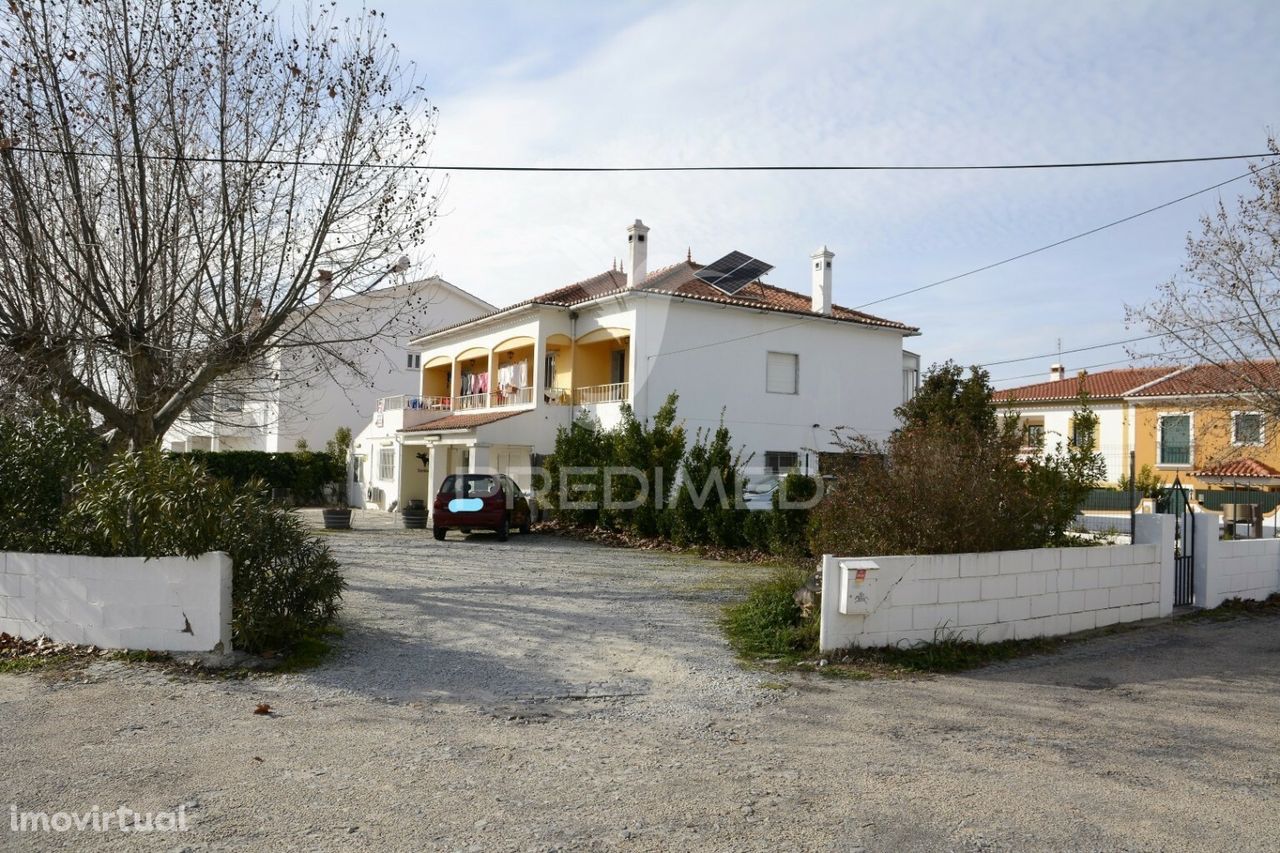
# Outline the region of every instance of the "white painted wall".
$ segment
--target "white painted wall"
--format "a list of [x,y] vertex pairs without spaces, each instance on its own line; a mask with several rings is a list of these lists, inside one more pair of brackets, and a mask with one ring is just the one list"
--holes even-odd
[[[330,302],[326,322],[357,340],[344,346],[347,358],[359,365],[363,378],[342,367],[316,375],[310,383],[252,394],[243,414],[222,416],[224,423],[194,423],[181,419],[165,436],[165,447],[195,437],[209,437],[217,450],[293,451],[301,438],[314,450],[321,450],[339,427],[346,426],[355,433],[365,425],[379,398],[395,394],[416,393],[420,383],[420,371],[407,367],[407,342],[412,337],[494,310],[490,304],[436,277]],[[305,350],[291,350],[283,358],[309,359]],[[360,341],[360,337],[380,335],[376,340]],[[331,337],[336,333],[328,330],[322,334]]]
[[0,631],[31,640],[44,634],[57,642],[95,645],[105,648],[187,652],[231,651],[232,563],[227,555],[216,551],[193,559],[175,557],[152,559],[125,557],[102,558],[81,556],[0,552]]
[[[1107,466],[1106,481],[1114,483],[1129,472],[1127,451],[1133,446],[1131,438],[1125,435],[1130,426],[1126,416],[1127,406],[1120,402],[1092,402],[1091,407],[1098,418],[1098,425],[1095,450],[1103,455]],[[1043,417],[1046,432],[1045,449],[1052,452],[1060,445],[1066,448],[1071,438],[1071,422],[1075,407],[1072,403],[1055,404],[1041,403],[1025,403],[1013,409],[1023,418]]]
[[[722,412],[736,444],[755,454],[752,467],[762,465],[764,451],[796,451],[803,461],[807,452],[833,449],[830,430],[842,426],[882,441],[898,425],[893,411],[903,402],[903,334],[828,319],[725,307],[645,293],[636,299],[639,328],[633,339],[634,365],[633,397],[638,417],[651,417],[672,389],[680,394],[678,410],[690,432],[716,429]],[[799,356],[798,394],[788,395],[765,392],[765,363],[769,351],[793,353]],[[810,456],[810,471],[816,470],[816,461]]]
[[[871,647],[932,640],[939,629],[953,631],[966,639],[987,642],[1064,634],[1166,615],[1172,612],[1173,517],[1152,515],[1138,528],[1136,545],[1042,549],[974,554],[846,558],[824,555],[820,648],[827,650],[856,646]],[[860,584],[852,579],[859,567],[867,568],[867,579]],[[858,614],[857,595],[865,596],[865,613]]]
[[1197,513],[1194,517],[1195,530],[1194,555],[1194,603],[1199,607],[1214,608],[1229,599],[1262,600],[1280,591],[1280,539],[1219,540],[1219,525],[1222,517],[1215,513]]

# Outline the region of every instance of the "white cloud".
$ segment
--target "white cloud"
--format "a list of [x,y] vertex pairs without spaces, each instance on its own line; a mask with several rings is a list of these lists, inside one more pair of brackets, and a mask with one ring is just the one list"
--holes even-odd
[[[1261,6],[1224,17],[1207,5],[771,3],[673,5],[571,44],[546,35],[442,99],[436,163],[567,165],[849,162],[987,162],[1219,153],[1262,148],[1264,126],[1276,117],[1280,75],[1267,34],[1276,31],[1277,13]],[[1101,171],[989,173],[552,174],[452,173],[443,216],[429,243],[441,275],[495,303],[509,303],[605,269],[624,249],[624,227],[638,216],[653,228],[651,267],[681,259],[688,245],[703,262],[736,247],[778,265],[770,281],[804,289],[808,252],[825,241],[838,253],[836,300],[850,305],[1014,254],[1243,171],[1238,164]],[[1037,259],[874,309],[925,328],[925,357],[971,360],[1038,351],[1061,334],[1067,346],[1123,336],[1121,301],[1139,301],[1181,262],[1181,238],[1204,204],[1193,204]],[[467,38],[445,27],[435,38]]]

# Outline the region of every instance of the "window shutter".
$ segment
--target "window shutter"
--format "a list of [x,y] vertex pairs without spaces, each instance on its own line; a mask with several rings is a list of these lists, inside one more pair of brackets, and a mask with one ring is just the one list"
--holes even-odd
[[797,394],[798,356],[794,354],[770,352],[767,354],[766,377],[766,391],[770,393],[791,394]]

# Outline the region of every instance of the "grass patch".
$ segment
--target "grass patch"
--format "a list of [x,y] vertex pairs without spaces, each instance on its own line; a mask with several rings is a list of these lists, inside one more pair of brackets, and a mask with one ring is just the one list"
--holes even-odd
[[1235,598],[1226,600],[1216,608],[1195,611],[1182,617],[1189,620],[1220,621],[1228,621],[1243,617],[1251,617],[1272,616],[1280,614],[1280,592],[1260,601]]
[[113,653],[110,659],[118,661],[132,663],[165,663],[172,662],[173,658],[170,653],[147,650],[122,650]]
[[64,664],[71,659],[69,655],[59,654],[46,656],[29,656],[0,659],[0,673],[26,673]]
[[892,646],[864,649],[856,648],[832,654],[831,659],[838,665],[855,667],[866,672],[892,674],[931,674],[960,672],[1036,654],[1053,653],[1060,649],[1064,642],[1062,638],[1038,638],[982,643],[966,639],[946,629],[936,631],[933,640],[912,645]]
[[811,573],[807,570],[783,567],[775,569],[768,578],[755,584],[749,589],[746,600],[726,606],[721,624],[730,644],[739,655],[750,660],[769,658],[792,661],[817,655],[819,622],[816,611],[806,618],[793,596],[810,579]]
[[276,673],[292,673],[315,668],[324,662],[334,651],[334,641],[344,636],[342,629],[333,624],[318,632],[304,636],[294,643],[291,649],[278,666],[269,671]]

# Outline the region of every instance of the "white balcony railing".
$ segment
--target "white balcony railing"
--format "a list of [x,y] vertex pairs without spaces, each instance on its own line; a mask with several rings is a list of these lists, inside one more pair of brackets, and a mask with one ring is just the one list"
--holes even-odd
[[590,386],[577,389],[576,396],[578,405],[587,405],[605,403],[615,403],[626,402],[629,397],[629,383],[623,382],[604,385]]
[[486,393],[458,396],[453,399],[453,409],[456,411],[462,411],[480,409],[488,407],[490,394]]
[[522,388],[511,388],[507,390],[499,390],[491,393],[491,407],[502,407],[533,403],[533,387],[524,387]]

